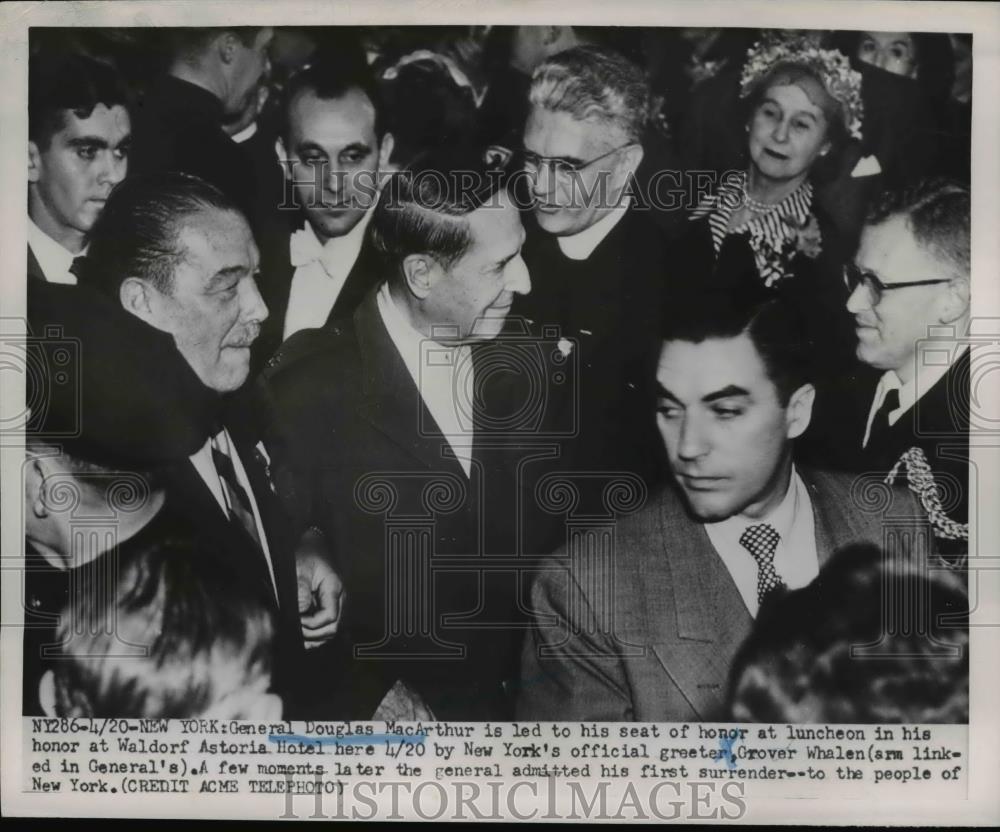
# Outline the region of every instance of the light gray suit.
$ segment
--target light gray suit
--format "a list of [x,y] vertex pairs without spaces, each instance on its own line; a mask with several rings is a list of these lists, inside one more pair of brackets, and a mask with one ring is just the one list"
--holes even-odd
[[[725,719],[729,666],[754,623],[728,570],[710,542],[703,525],[690,517],[677,493],[669,487],[653,497],[642,510],[618,523],[612,555],[583,551],[568,556],[563,549],[544,562],[530,594],[536,618],[523,650],[516,718],[527,720],[584,720],[674,722]],[[869,543],[882,547],[887,533],[907,552],[915,546],[927,547],[931,538],[921,509],[908,491],[875,485],[874,481],[798,468],[813,504],[817,553],[821,567],[836,550],[850,544]]]

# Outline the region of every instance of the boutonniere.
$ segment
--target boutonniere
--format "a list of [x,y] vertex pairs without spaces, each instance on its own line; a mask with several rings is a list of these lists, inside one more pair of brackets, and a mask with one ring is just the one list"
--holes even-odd
[[557,349],[564,358],[568,357],[572,351],[573,347],[573,343],[565,338],[561,338],[557,343]]
[[782,219],[792,230],[792,243],[794,247],[794,253],[800,253],[811,259],[815,259],[822,253],[822,236],[818,222],[814,214],[810,213],[803,224],[799,225],[790,219]]
[[258,441],[254,449],[254,456],[258,463],[263,466],[265,475],[272,493],[277,493],[272,475],[271,466],[271,459],[262,441]]

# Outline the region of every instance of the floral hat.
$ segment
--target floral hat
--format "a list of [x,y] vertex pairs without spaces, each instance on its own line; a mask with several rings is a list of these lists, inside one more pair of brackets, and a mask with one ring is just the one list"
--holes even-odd
[[791,37],[771,37],[760,40],[748,50],[742,73],[740,97],[746,98],[761,79],[780,63],[786,63],[803,65],[814,71],[823,82],[828,93],[840,103],[847,132],[854,138],[860,140],[862,136],[863,103],[861,97],[862,75],[852,68],[847,57],[841,51],[821,49],[804,36],[798,35]]

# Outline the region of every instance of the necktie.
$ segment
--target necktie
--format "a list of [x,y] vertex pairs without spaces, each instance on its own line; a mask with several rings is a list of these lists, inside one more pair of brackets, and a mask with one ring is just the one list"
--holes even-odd
[[758,566],[757,594],[759,607],[762,607],[767,599],[784,589],[784,584],[774,568],[774,554],[781,537],[774,528],[768,524],[759,524],[745,528],[738,542],[751,553]]
[[890,428],[889,419],[889,414],[900,406],[899,392],[898,388],[892,388],[887,392],[882,404],[876,412],[871,424],[868,441],[865,447],[878,451],[884,442]]
[[229,511],[230,520],[239,524],[250,536],[259,548],[261,544],[257,529],[249,496],[238,480],[236,474],[231,457],[223,447],[217,436],[212,439],[212,458],[224,490]]

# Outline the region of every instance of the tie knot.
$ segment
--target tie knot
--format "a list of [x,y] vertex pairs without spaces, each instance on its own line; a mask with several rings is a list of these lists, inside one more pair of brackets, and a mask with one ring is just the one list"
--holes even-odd
[[742,534],[739,541],[742,546],[747,549],[758,563],[765,562],[769,563],[773,561],[773,557],[780,538],[779,534],[771,525],[764,523],[747,527]]

